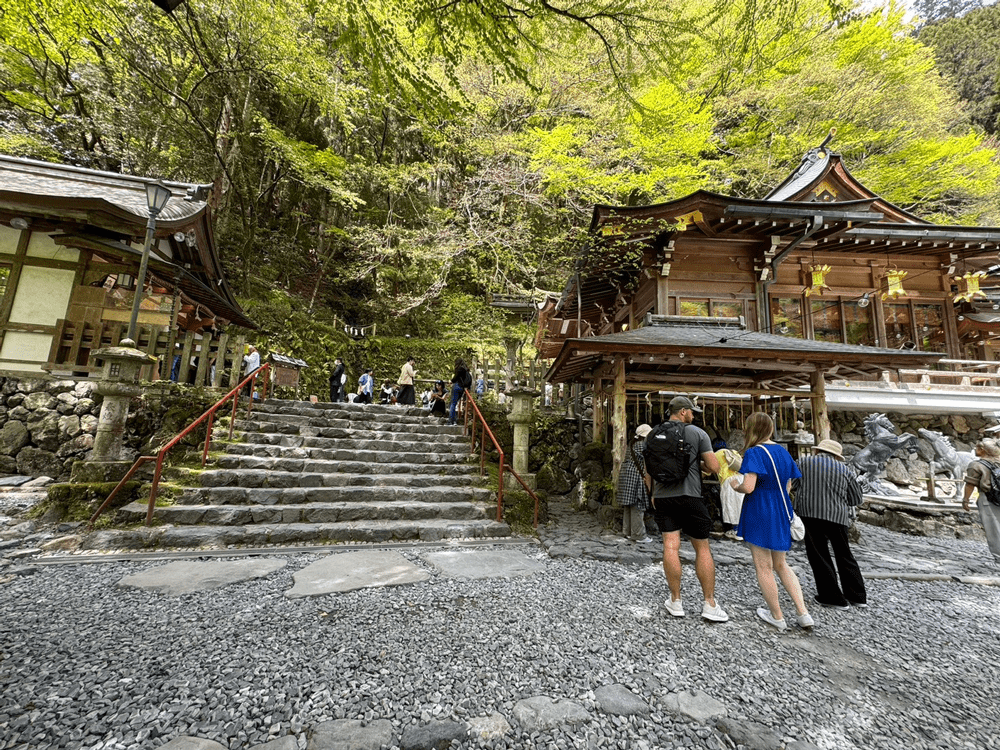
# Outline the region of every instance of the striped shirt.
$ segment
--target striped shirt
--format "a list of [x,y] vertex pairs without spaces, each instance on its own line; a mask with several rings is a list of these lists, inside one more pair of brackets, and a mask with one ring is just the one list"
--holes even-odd
[[803,477],[795,482],[795,509],[797,514],[805,518],[817,518],[848,527],[851,522],[847,507],[860,505],[864,500],[856,476],[851,468],[829,455],[820,453],[812,456],[803,456],[797,463]]

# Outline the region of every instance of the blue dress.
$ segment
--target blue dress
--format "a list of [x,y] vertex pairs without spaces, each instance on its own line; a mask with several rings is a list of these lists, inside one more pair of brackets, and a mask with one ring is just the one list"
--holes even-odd
[[[745,496],[739,523],[735,533],[749,543],[762,548],[777,551],[787,551],[791,549],[790,513],[792,507],[790,501],[782,491],[788,480],[802,477],[798,467],[786,449],[777,444],[757,445],[746,451],[740,471],[757,475],[755,490]],[[768,454],[774,459],[774,468]],[[775,466],[779,476],[775,477]]]

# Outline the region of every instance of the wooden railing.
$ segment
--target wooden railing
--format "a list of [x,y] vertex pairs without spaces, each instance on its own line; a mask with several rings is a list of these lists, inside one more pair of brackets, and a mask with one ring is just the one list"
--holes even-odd
[[[136,348],[159,359],[157,363],[143,368],[140,377],[146,380],[170,380],[204,386],[232,388],[239,379],[245,342],[245,336],[233,337],[225,333],[218,335],[171,331],[162,326],[140,325],[137,330]],[[100,372],[92,357],[92,352],[102,347],[118,345],[127,333],[127,323],[115,321],[86,322],[61,319],[57,322],[48,359],[44,369],[56,375],[62,374],[72,377],[93,377]]]
[[[202,454],[201,467],[205,466],[210,446],[215,415],[227,402],[232,401],[231,419],[228,439],[232,438],[240,392],[247,386],[251,397],[247,399],[247,418],[251,413],[254,401],[252,395],[255,391],[257,378],[267,375],[271,365],[265,364],[242,380],[228,393],[166,444],[153,456],[140,456],[88,522],[88,529],[92,528],[96,521],[140,467],[149,462],[156,461],[147,508],[146,525],[151,525],[156,497],[166,454],[200,425],[207,420],[206,437]],[[263,377],[262,399],[266,398],[268,378]]]
[[509,472],[522,486],[534,500],[534,509],[533,524],[536,529],[538,524],[539,498],[506,461],[504,452],[478,407],[472,394],[467,389],[465,396],[467,407],[464,411],[464,423],[465,429],[471,440],[471,452],[475,453],[477,434],[477,424],[479,428],[480,466],[480,476],[485,476],[485,457],[486,437],[491,442],[499,457],[497,512],[496,519],[498,523],[503,521],[503,496],[505,483],[504,478],[505,472]]

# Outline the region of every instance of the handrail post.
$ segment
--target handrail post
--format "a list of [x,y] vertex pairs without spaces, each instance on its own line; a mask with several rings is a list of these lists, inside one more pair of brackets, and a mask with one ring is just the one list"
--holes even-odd
[[146,526],[150,526],[152,522],[154,508],[159,481],[161,475],[164,457],[166,452],[166,448],[160,450],[157,455],[156,466],[152,481],[147,511]]
[[208,419],[207,430],[205,444],[202,456],[201,467],[204,468],[206,463],[209,450],[213,427],[214,417],[214,408],[210,412]]
[[502,522],[503,510],[503,493],[504,479],[505,463],[503,451],[500,451],[499,466],[499,474],[497,508],[497,522]]

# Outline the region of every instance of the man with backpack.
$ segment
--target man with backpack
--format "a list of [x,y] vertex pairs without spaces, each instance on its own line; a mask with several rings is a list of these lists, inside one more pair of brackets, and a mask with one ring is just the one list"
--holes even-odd
[[679,552],[681,530],[688,536],[696,555],[695,569],[704,595],[702,618],[716,622],[726,622],[730,618],[714,599],[715,568],[709,544],[712,522],[701,491],[701,463],[713,474],[718,473],[720,467],[711,445],[711,440],[705,431],[692,424],[695,412],[701,412],[688,397],[678,396],[669,401],[669,420],[654,429],[647,435],[644,455],[647,471],[647,482],[652,480],[652,493],[655,518],[663,539],[663,566],[671,597],[666,603],[666,609],[673,617],[683,617],[685,613],[681,599],[681,566]]
[[978,459],[969,464],[964,478],[965,484],[963,499],[963,509],[969,512],[972,490],[979,489],[979,495],[977,503],[980,519],[983,525],[989,548],[996,562],[1000,564],[1000,447],[995,440],[987,438],[979,441],[974,449]]

